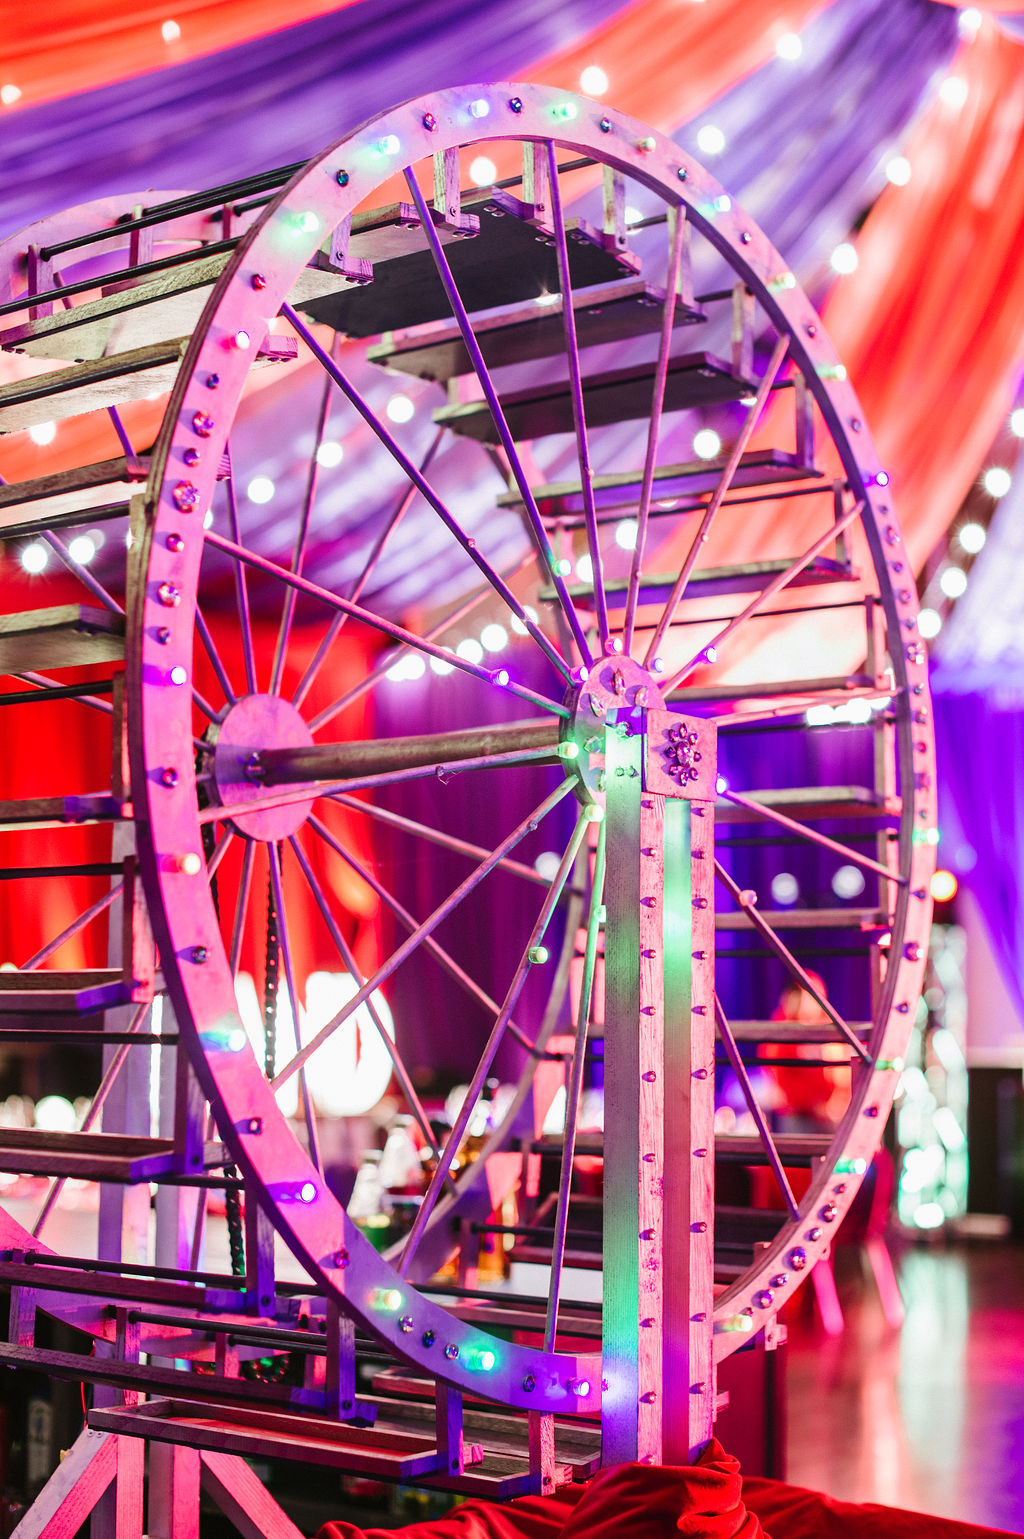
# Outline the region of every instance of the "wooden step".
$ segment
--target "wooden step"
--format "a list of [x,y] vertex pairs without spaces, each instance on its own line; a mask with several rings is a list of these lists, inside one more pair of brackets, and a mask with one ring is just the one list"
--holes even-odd
[[[761,591],[778,574],[788,569],[792,562],[784,559],[754,562],[692,571],[687,590],[688,594],[700,598]],[[859,574],[847,563],[818,556],[790,581],[790,589],[855,581]],[[653,575],[642,580],[638,592],[638,605],[665,604],[671,596],[676,578],[675,574]],[[605,582],[604,589],[607,608],[614,611],[625,607],[629,586],[627,579]],[[568,593],[577,609],[588,611],[594,609],[595,591],[593,585],[580,583],[568,586]],[[552,587],[539,590],[541,600],[550,603],[557,601],[556,590]]]
[[80,667],[109,662],[123,662],[125,655],[124,617],[94,605],[73,604],[16,613],[0,615],[0,673],[13,673],[51,668]]
[[9,1017],[34,1017],[43,1028],[46,1016],[88,1016],[133,1001],[133,986],[120,969],[106,968],[86,969],[70,972],[39,968],[30,971],[0,970],[0,1022],[10,1024]]
[[[773,1134],[773,1142],[785,1167],[809,1168],[814,1161],[826,1157],[831,1147],[833,1138],[829,1135],[809,1134]],[[759,1137],[744,1135],[715,1135],[715,1160],[750,1165],[768,1165],[768,1156]]]
[[55,1132],[46,1130],[0,1127],[0,1168],[7,1173],[41,1176],[63,1176],[93,1181],[132,1182],[151,1179],[154,1174],[161,1173],[174,1157],[174,1140],[101,1133]]
[[61,796],[0,801],[0,827],[37,828],[130,820],[133,816],[132,802],[107,794]]
[[[0,433],[19,431],[41,423],[59,420],[169,391],[191,338],[183,337],[145,346],[0,385]],[[257,351],[255,364],[288,362],[297,357],[297,340],[293,337],[268,335]]]
[[[496,369],[563,353],[565,345],[562,295],[555,293],[473,316],[473,330],[488,369]],[[638,278],[631,278],[574,291],[572,300],[578,346],[582,348],[616,342],[661,329],[665,292]],[[390,369],[424,379],[443,382],[473,372],[473,364],[456,323],[441,323],[426,328],[387,332],[381,342],[367,349],[368,359]],[[705,321],[704,313],[677,297],[673,322],[675,326]]]
[[[462,218],[479,222],[475,235],[454,239],[447,249],[448,261],[467,311],[474,313],[535,300],[537,295],[559,290],[557,257],[551,232],[532,204],[524,203],[505,190],[494,188],[462,198]],[[352,337],[365,337],[451,319],[452,311],[424,238],[418,233],[419,249],[374,261],[373,283],[302,306],[308,315]],[[582,219],[566,221],[572,288],[584,289],[639,273],[640,260]],[[353,241],[358,233],[358,222],[353,220]]]
[[[139,1406],[111,1408],[89,1414],[89,1426],[163,1442],[182,1444],[190,1448],[259,1458],[274,1457],[386,1479],[421,1482],[424,1476],[449,1471],[449,1450],[438,1448],[434,1426],[390,1424],[364,1427],[316,1416],[307,1410],[303,1413],[219,1408],[180,1400],[150,1400]],[[467,1441],[463,1456],[468,1464],[478,1464],[482,1458],[482,1448]]]
[[[178,262],[155,276],[133,281],[130,277],[104,287],[99,298],[49,315],[22,322],[0,333],[0,349],[34,356],[81,362],[94,360],[188,337],[193,332],[212,289],[232,254],[223,249],[210,256],[198,247],[192,261]],[[301,305],[368,280],[370,270],[361,263],[352,275],[328,265],[312,265],[301,272],[288,297],[293,305]]]
[[[742,792],[746,798],[767,808],[778,811],[797,821],[812,822],[828,819],[874,819],[886,824],[895,824],[900,817],[901,801],[896,797],[887,797],[866,786],[847,785],[843,786],[792,787]],[[763,826],[768,822],[751,809],[719,798],[715,811],[716,824],[756,823]]]
[[128,511],[130,497],[149,476],[149,458],[120,456],[105,461],[61,471],[26,481],[0,486],[0,536],[23,534],[72,522],[84,522],[99,518],[104,514],[112,518]]
[[[733,1039],[739,1043],[761,1043],[777,1045],[814,1045],[843,1043],[836,1029],[831,1024],[809,1025],[799,1022],[777,1021],[738,1020],[728,1022]],[[871,1024],[862,1022],[850,1022],[850,1029],[862,1042],[866,1042],[872,1029]]]
[[[716,489],[727,462],[722,458],[656,466],[651,516],[656,518],[677,512],[680,501],[703,497]],[[777,448],[745,450],[730,483],[733,488],[752,488],[822,478],[823,472],[805,456]],[[637,510],[641,492],[641,471],[594,475],[593,481],[595,504],[599,514],[622,516],[624,512]],[[542,516],[573,527],[583,519],[583,500],[579,479],[542,485],[533,492]],[[513,490],[497,498],[498,506],[516,507],[523,505],[519,493]],[[643,416],[650,408],[650,391],[642,411],[630,414]]]
[[792,707],[793,715],[801,714],[816,697],[827,696],[832,704],[837,693],[868,692],[877,695],[886,692],[875,677],[867,673],[792,679],[741,681],[719,686],[693,686],[672,690],[670,699],[673,704],[680,705],[697,702],[739,708],[734,712],[736,725],[743,725],[742,706],[753,700],[784,700],[790,696],[800,697],[800,703]]
[[[802,929],[856,930],[861,933],[888,930],[893,922],[893,916],[880,909],[808,909],[770,910],[758,908],[759,915],[773,930]],[[715,916],[715,929],[719,932],[748,931],[754,928],[753,921],[744,910],[717,910]]]
[[[705,351],[676,357],[669,361],[664,403],[666,413],[734,401],[756,390],[756,382],[736,373],[730,365]],[[582,378],[585,417],[588,429],[646,417],[650,410],[654,364],[645,363]],[[500,401],[513,439],[531,439],[573,431],[572,401],[567,380],[544,383],[503,395]],[[457,433],[494,446],[501,442],[489,408],[485,401],[452,404],[434,411],[434,421]]]

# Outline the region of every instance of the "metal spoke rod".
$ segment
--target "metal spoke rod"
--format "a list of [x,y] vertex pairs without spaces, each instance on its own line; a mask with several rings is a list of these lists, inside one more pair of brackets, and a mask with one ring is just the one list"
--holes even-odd
[[512,751],[551,747],[553,760],[558,758],[558,727],[549,717],[541,720],[466,729],[416,737],[332,743],[308,747],[257,750],[252,757],[251,778],[267,785],[288,784],[440,765]]
[[716,992],[714,996],[715,1016],[719,1035],[765,1149],[769,1163],[787,1206],[791,1218],[795,1221],[799,1218],[799,1208],[763,1111],[757,1101],[747,1071]]

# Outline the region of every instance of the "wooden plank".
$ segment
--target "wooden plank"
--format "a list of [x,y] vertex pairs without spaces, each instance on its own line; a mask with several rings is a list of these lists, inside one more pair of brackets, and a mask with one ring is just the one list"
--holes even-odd
[[[650,512],[652,518],[677,513],[679,500],[703,497],[718,486],[726,461],[719,459],[657,466],[654,471],[654,499]],[[774,448],[761,448],[744,452],[730,484],[737,489],[819,478],[822,474],[813,463],[792,452]],[[595,475],[593,479],[595,505],[599,513],[611,514],[637,508],[643,479],[639,470]],[[583,498],[579,479],[539,486],[534,494],[543,517],[557,518],[570,526],[583,515]],[[498,506],[520,507],[523,501],[517,491],[510,491],[497,498]]]
[[146,457],[121,457],[0,486],[0,530],[5,531],[19,523],[17,514],[24,518],[25,504],[43,504],[33,508],[33,513],[43,517],[78,511],[87,512],[102,490],[125,497],[148,477],[150,463]]
[[[17,431],[46,422],[56,421],[170,391],[191,337],[183,337],[132,349],[0,386],[0,433]],[[254,364],[290,361],[298,355],[296,338],[269,336],[255,357]]]
[[193,331],[212,288],[230,257],[229,251],[206,257],[197,249],[195,261],[171,268],[146,282],[107,286],[97,299],[10,328],[0,334],[0,348],[37,357],[82,361],[186,336]]
[[[758,910],[764,920],[774,929],[793,929],[806,930],[821,929],[856,930],[860,932],[884,931],[893,924],[893,916],[880,909],[828,909]],[[715,930],[721,932],[747,931],[754,928],[753,922],[743,909],[725,912],[719,911],[715,917]]]
[[[734,401],[756,389],[756,382],[733,372],[731,366],[707,352],[680,355],[669,361],[663,408],[666,413]],[[655,366],[649,363],[583,377],[583,400],[588,429],[642,418],[649,413]],[[573,407],[568,382],[564,380],[510,392],[501,397],[502,410],[514,439],[530,439],[574,431]],[[486,401],[452,404],[434,411],[434,421],[454,432],[494,446],[501,442]]]
[[[704,598],[761,591],[776,575],[790,568],[792,560],[782,559],[695,570],[691,575],[687,591],[691,596]],[[816,587],[855,580],[859,574],[847,563],[818,556],[791,580],[790,588]],[[640,607],[651,604],[664,605],[670,598],[676,579],[675,573],[661,576],[653,575],[641,581],[638,600]],[[624,608],[628,591],[628,580],[614,580],[605,584],[604,589],[608,609],[615,610]],[[568,592],[576,607],[589,610],[593,607],[594,589],[592,584],[568,585]],[[556,596],[554,588],[543,588],[539,596],[543,602],[552,603]]]
[[81,824],[118,821],[132,816],[132,805],[114,797],[97,795],[91,796],[48,797],[6,801],[0,801],[0,827],[40,828],[66,824]]
[[98,663],[125,660],[124,617],[95,605],[71,604],[0,615],[0,672],[10,672],[60,667],[86,666]]
[[[737,1042],[760,1042],[776,1044],[810,1044],[837,1043],[841,1041],[834,1027],[829,1024],[821,1025],[807,1025],[797,1022],[742,1020],[728,1023],[733,1036]],[[870,1023],[850,1022],[850,1029],[863,1041],[867,1040],[872,1028]]]
[[[556,293],[473,315],[474,333],[488,368],[493,369],[563,353],[565,344],[561,294]],[[572,295],[578,345],[582,348],[659,331],[665,292],[638,278],[628,278],[575,291]],[[459,330],[455,323],[442,322],[426,327],[387,332],[381,342],[367,349],[368,359],[396,371],[430,380],[444,381],[472,372],[473,366]],[[704,313],[677,300],[674,312],[674,325],[705,321]]]
[[95,1505],[115,1477],[117,1466],[117,1439],[107,1433],[85,1428],[14,1530],[13,1539],[73,1539]]
[[304,1539],[300,1531],[241,1458],[206,1450],[201,1459],[201,1484],[245,1539]]

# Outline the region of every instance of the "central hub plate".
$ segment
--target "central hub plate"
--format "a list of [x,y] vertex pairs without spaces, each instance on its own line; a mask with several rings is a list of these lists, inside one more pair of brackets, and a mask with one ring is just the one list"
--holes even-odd
[[[241,698],[216,727],[213,758],[213,782],[217,800],[223,806],[236,806],[247,801],[266,802],[276,791],[247,775],[247,766],[255,753],[272,748],[307,748],[314,745],[308,724],[291,703],[277,696],[256,694]],[[283,805],[256,808],[252,811],[230,817],[230,826],[246,838],[268,842],[280,840],[298,831],[317,800],[315,783],[277,787],[277,793],[297,796]],[[308,798],[297,794],[309,788]]]

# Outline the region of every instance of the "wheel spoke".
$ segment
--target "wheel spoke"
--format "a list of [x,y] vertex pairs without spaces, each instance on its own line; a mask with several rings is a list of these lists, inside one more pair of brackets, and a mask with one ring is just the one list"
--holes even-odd
[[[299,1001],[294,972],[293,957],[284,900],[281,866],[280,846],[272,842],[266,845],[277,917],[279,942],[291,1012],[294,1045],[297,1053],[301,1047]],[[309,1155],[318,1171],[322,1171],[315,1114],[305,1072],[303,1068],[299,1073],[299,1092],[307,1134]]]
[[[593,659],[577,613],[556,564],[531,486],[509,428],[494,384],[486,365],[466,309],[421,190],[410,167],[405,169],[405,177],[412,197],[416,205],[437,272],[443,286],[499,435],[512,474],[523,500],[532,534],[546,575],[550,575],[563,613],[584,664],[590,665]],[[540,633],[530,630],[540,643]],[[525,614],[520,612],[520,618],[527,624]],[[565,662],[559,664],[566,671]]]
[[[331,849],[375,892],[405,928],[411,932],[416,929],[418,921],[384,886],[369,868],[355,858],[332,833],[321,820],[311,816],[309,824]],[[493,1016],[497,1015],[500,1006],[469,975],[431,935],[423,939],[424,950],[436,960],[471,998],[480,1004]],[[535,1051],[535,1045],[513,1021],[509,1027],[510,1033],[530,1052]]]
[[228,704],[235,704],[237,697],[229,680],[218,650],[201,609],[197,604],[195,612],[195,624],[204,648]]
[[734,1073],[738,1081],[749,1111],[755,1123],[770,1165],[790,1215],[795,1222],[799,1217],[799,1206],[795,1198],[765,1116],[754,1094],[746,1068],[716,992],[714,996],[714,1008],[719,1035]]
[[649,666],[659,650],[685,591],[696,562],[708,538],[712,523],[731,485],[743,453],[762,415],[770,393],[788,350],[789,338],[784,333],[778,339],[752,404],[710,500],[669,598],[648,645],[644,663]]
[[[317,452],[321,445],[330,407],[332,382],[328,376],[323,382],[321,398],[314,435],[314,449],[309,461],[306,484],[292,558],[292,571],[301,573],[304,560],[309,527],[318,479]],[[285,594],[269,685],[269,694],[279,693],[296,603],[295,590],[288,589]]]
[[779,574],[736,616],[719,631],[708,645],[704,647],[673,675],[664,688],[670,691],[677,687],[693,670],[711,648],[717,650],[728,638],[777,593],[785,587],[863,512],[864,502],[857,502],[832,524],[806,551]]
[[727,789],[718,793],[724,799],[774,823],[873,872],[899,885],[908,885],[906,877],[864,854],[805,825],[768,806],[732,790]]
[[[371,997],[367,1001],[367,1009],[380,1040],[391,1060],[394,1072],[408,1104],[425,1140],[435,1157],[439,1157],[440,1151],[428,1118],[395,1043],[385,1027]],[[350,977],[360,986],[364,981],[351,950],[339,928],[330,909],[327,899],[298,840],[292,835],[289,842],[318,908]]]
[[252,878],[252,871],[256,845],[247,839],[244,846],[242,865],[236,899],[236,907],[232,931],[232,937],[229,960],[233,980],[237,978],[244,928],[244,922],[247,911]]
[[587,934],[572,1066],[566,1092],[566,1112],[563,1141],[563,1153],[555,1218],[551,1270],[544,1338],[545,1351],[554,1351],[563,1270],[569,1202],[578,1118],[581,1099],[591,1003],[603,904],[606,858],[606,824],[602,823],[599,828],[587,929]]
[[741,889],[716,858],[714,863],[716,875],[737,904],[746,914],[771,949],[783,962],[800,985],[814,1000],[861,1059],[869,1064],[871,1055],[847,1023],[838,1013],[758,909],[753,894]]
[[[397,657],[393,654],[381,660],[370,673],[344,695],[320,712],[308,725],[315,734],[342,711],[366,694],[389,673],[394,664],[408,653],[417,649],[408,644],[398,649]],[[483,585],[463,601],[461,605],[424,633],[422,640],[432,642],[459,623],[491,595],[489,585]],[[505,575],[509,577],[518,575],[532,558],[528,556]],[[546,709],[551,709],[553,702],[542,696],[535,696],[536,701],[547,700]],[[446,659],[452,655],[446,650],[444,654]]]
[[50,546],[61,561],[83,584],[94,597],[110,612],[119,615],[124,615],[123,606],[118,602],[84,565],[73,558],[68,548],[53,530],[42,530],[42,537]]
[[604,583],[603,559],[600,546],[586,420],[569,261],[554,143],[549,140],[546,147],[552,222],[562,298],[562,317],[578,463],[580,472],[586,534],[592,567],[592,577],[599,641],[603,653],[609,637],[608,611]]
[[632,555],[623,625],[623,651],[628,656],[631,651],[642,569],[645,552],[658,444],[674,327],[678,284],[687,229],[684,208],[674,210],[674,221],[660,336],[638,511],[636,544]]
[[[480,860],[490,853],[483,847],[461,839],[375,804],[339,793],[332,799],[335,804],[360,813],[456,853]],[[536,885],[549,886],[549,880],[532,867],[520,862],[506,859],[500,862],[498,868],[515,874]]]
[[546,817],[572,789],[572,781],[566,780],[543,800],[451,894],[433,912],[391,955],[340,1012],[316,1034],[275,1077],[273,1084],[275,1090],[301,1067],[322,1044],[416,949],[424,936],[428,935],[468,897],[511,850]]
[[581,810],[571,840],[563,856],[549,892],[544,901],[482,1055],[415,1218],[400,1257],[398,1271],[405,1277],[442,1189],[444,1181],[462,1142],[497,1051],[530,969],[533,949],[542,941],[581,844],[590,826],[586,808]]
[[[236,602],[240,625],[240,639],[245,670],[247,690],[249,694],[257,693],[256,667],[247,582],[244,566],[236,556],[233,568]],[[229,516],[229,525],[236,548],[241,546],[240,524],[233,472],[226,477],[225,486]],[[208,530],[205,536],[209,542],[213,530]]]
[[[361,572],[348,597],[354,601],[358,600],[377,564],[388,540],[414,502],[419,488],[411,484],[399,499],[392,513],[373,543]],[[292,703],[299,708],[347,618],[346,614],[338,614],[332,619],[324,638],[307,668],[292,699]],[[420,473],[426,473],[444,437],[444,429],[439,429],[420,463]]]
[[530,621],[520,601],[504,583],[497,572],[480,552],[475,541],[467,536],[428,482],[352,384],[324,350],[290,306],[283,304],[282,312],[350,402],[437,514],[466,554],[525,627],[563,677],[568,680],[570,676],[569,666],[535,624]]
[[[78,1129],[78,1133],[88,1133],[95,1123],[109,1094],[126,1062],[129,1049],[136,1044],[126,1041],[119,1044],[108,1065],[100,1084],[85,1113]],[[38,1239],[69,1178],[61,1175],[51,1183],[39,1214],[31,1231],[33,1238]],[[125,1030],[127,1035],[134,1035],[151,1009],[151,1001],[146,1001],[138,1006]]]
[[[274,577],[333,608],[359,619],[372,628],[429,656],[433,656],[489,684],[495,684],[495,671],[485,669],[439,647],[363,607],[347,600],[238,544],[223,538],[211,530],[206,535],[207,542],[243,563]],[[553,703],[537,693],[513,682],[499,686],[522,698],[528,699],[559,715],[569,715],[567,708]]]
[[[390,785],[436,776],[446,780],[463,771],[490,769],[552,762],[553,754],[550,746],[489,754],[473,759],[454,759],[449,763],[440,763],[356,776],[339,781],[317,784],[311,793],[317,797],[333,798],[337,793]],[[305,785],[291,790],[273,791],[243,802],[205,808],[197,815],[200,826],[310,800],[311,788]]]
[[20,967],[20,971],[30,971],[37,968],[52,955],[66,942],[82,931],[90,922],[104,912],[123,893],[124,885],[123,880],[114,884],[111,889],[80,915],[75,920],[24,963]]

